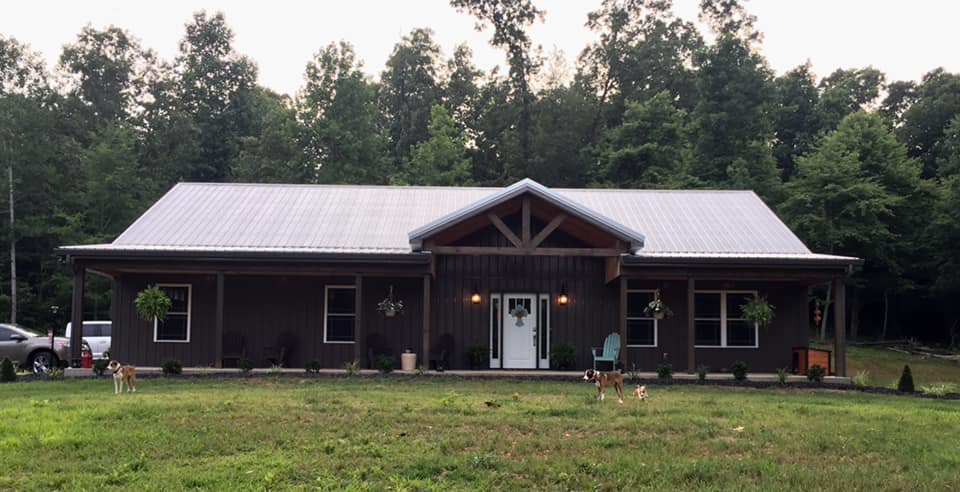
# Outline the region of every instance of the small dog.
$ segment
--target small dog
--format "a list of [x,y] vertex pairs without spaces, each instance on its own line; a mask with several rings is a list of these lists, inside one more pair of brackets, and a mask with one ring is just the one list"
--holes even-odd
[[124,383],[126,383],[127,388],[127,392],[136,392],[136,370],[135,366],[129,365],[122,365],[118,360],[111,360],[107,368],[113,373],[113,377],[115,388],[115,394],[119,394],[122,392]]
[[642,385],[637,385],[632,394],[642,401],[645,401],[648,396],[646,386]]
[[585,373],[583,379],[587,381],[593,380],[598,390],[598,400],[604,401],[604,392],[607,387],[612,385],[616,391],[618,396],[618,402],[623,404],[623,375],[619,371],[605,372],[596,371],[592,369],[588,369]]

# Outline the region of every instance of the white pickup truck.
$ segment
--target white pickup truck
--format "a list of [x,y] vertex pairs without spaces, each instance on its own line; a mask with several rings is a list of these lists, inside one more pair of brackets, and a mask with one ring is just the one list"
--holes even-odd
[[[83,321],[83,338],[90,346],[94,359],[102,359],[107,357],[103,353],[110,350],[111,344],[111,335],[112,321]],[[72,323],[68,323],[66,329],[65,335],[68,340],[71,336]]]

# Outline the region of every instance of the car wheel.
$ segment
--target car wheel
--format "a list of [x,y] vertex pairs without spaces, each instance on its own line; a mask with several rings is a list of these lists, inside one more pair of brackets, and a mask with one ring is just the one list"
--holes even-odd
[[34,374],[45,374],[52,368],[58,367],[58,361],[56,355],[49,351],[41,350],[32,354],[28,365],[32,370]]

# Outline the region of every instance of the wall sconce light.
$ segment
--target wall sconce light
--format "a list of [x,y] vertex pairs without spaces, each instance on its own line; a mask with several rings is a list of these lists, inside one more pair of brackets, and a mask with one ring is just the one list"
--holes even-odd
[[476,282],[474,285],[473,292],[470,298],[472,304],[480,304],[482,300],[482,298],[477,287]]
[[564,306],[568,304],[569,298],[567,294],[566,287],[565,283],[562,282],[560,292],[558,296],[557,301],[559,305]]

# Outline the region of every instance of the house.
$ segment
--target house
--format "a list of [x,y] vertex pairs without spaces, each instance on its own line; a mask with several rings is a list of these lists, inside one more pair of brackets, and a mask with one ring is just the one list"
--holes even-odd
[[[174,187],[111,243],[61,247],[74,273],[73,325],[79,327],[85,271],[113,279],[113,353],[124,361],[152,367],[171,357],[186,365],[217,366],[234,363],[241,354],[261,367],[279,359],[292,368],[317,359],[323,367],[338,368],[355,359],[367,366],[371,357],[413,351],[422,365],[437,361],[449,368],[469,368],[468,350],[483,353],[483,368],[549,368],[551,349],[561,344],[573,346],[578,367],[592,365],[591,347],[600,347],[609,333],[621,334],[620,365],[649,371],[664,361],[691,372],[702,363],[718,371],[741,359],[755,372],[791,366],[792,348],[807,345],[811,314],[807,291],[813,285],[834,282],[834,321],[844,326],[844,278],[861,260],[811,252],[752,191],[667,191],[603,189],[551,189],[527,179],[504,188],[180,183]],[[137,293],[151,284],[162,288],[174,302],[166,321],[139,320],[133,301]],[[739,306],[753,295],[764,295],[776,308],[775,320],[763,328],[742,319]],[[643,312],[657,291],[674,316],[657,321]],[[390,293],[405,304],[401,314],[390,318],[376,308]],[[835,337],[836,374],[846,374],[843,329]],[[78,351],[81,334],[77,329],[72,347]]]

